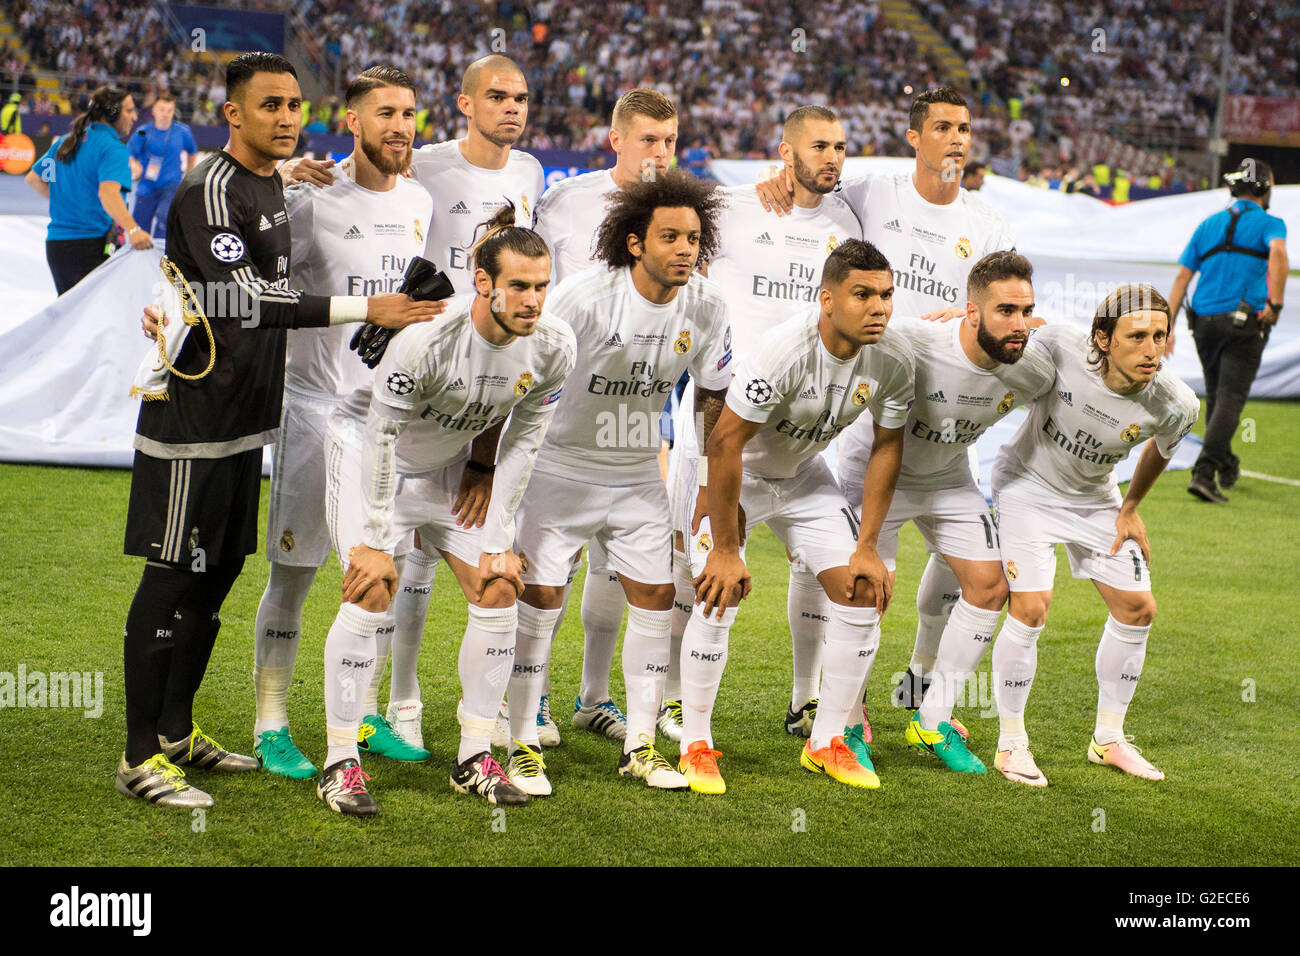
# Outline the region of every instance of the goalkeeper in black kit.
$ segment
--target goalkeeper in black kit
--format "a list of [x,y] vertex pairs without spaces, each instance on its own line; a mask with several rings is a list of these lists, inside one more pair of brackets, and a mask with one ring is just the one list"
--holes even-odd
[[[248,555],[257,547],[262,448],[275,439],[281,415],[287,330],[362,321],[390,329],[432,319],[446,308],[444,302],[418,302],[401,293],[365,297],[313,295],[289,289],[290,231],[277,164],[292,155],[301,127],[301,92],[292,63],[276,54],[246,53],[227,64],[225,114],[231,133],[226,147],[193,169],[178,188],[168,216],[168,256],[163,269],[189,312],[201,312],[205,319],[191,329],[173,360],[163,400],[144,401],[138,421],[124,552],[146,558],[144,572],[127,617],[124,646],[127,742],[115,779],[118,792],[162,805],[210,807],[213,798],[187,783],[183,767],[212,771],[247,771],[258,767],[255,758],[227,752],[194,723],[192,707],[220,627],[219,611]],[[147,332],[159,316],[147,309]]]

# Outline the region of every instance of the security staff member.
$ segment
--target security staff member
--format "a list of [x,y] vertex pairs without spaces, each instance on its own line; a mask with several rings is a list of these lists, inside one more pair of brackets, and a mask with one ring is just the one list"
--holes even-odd
[[[1230,446],[1271,330],[1280,316],[1289,264],[1285,244],[1286,229],[1284,221],[1267,213],[1274,176],[1267,162],[1247,158],[1238,170],[1224,176],[1234,200],[1229,207],[1201,222],[1186,248],[1169,299],[1171,315],[1176,316],[1193,274],[1202,273],[1187,313],[1205,378],[1207,410],[1204,445],[1187,491],[1206,502],[1227,502],[1219,487],[1231,489],[1239,477],[1240,463]],[[1165,354],[1173,353],[1172,331]]]
[[0,134],[20,134],[22,130],[21,111],[22,95],[14,91],[9,97],[6,105],[0,108]]
[[127,741],[114,784],[120,793],[162,805],[212,806],[211,797],[187,784],[181,766],[223,771],[249,771],[259,766],[255,759],[226,751],[193,724],[193,704],[220,627],[219,609],[257,542],[262,448],[276,439],[281,416],[287,328],[320,327],[364,320],[392,329],[431,319],[446,306],[395,293],[366,297],[313,295],[289,289],[291,239],[277,163],[290,156],[298,138],[301,93],[292,63],[275,53],[244,53],[228,63],[223,114],[231,130],[228,145],[185,175],[169,212],[169,258],[206,317],[206,327],[191,329],[175,358],[166,401],[144,401],[138,419],[124,552],[146,558],[141,579],[127,618],[124,647]]
[[46,247],[47,259],[59,296],[75,285],[108,257],[115,245],[115,225],[122,228],[134,249],[147,249],[153,247],[148,233],[139,227],[125,205],[124,194],[132,189],[128,148],[122,141],[138,117],[132,97],[124,90],[101,86],[92,95],[86,111],[77,117],[67,135],[55,140],[24,178],[29,186],[50,200]]
[[[152,237],[165,239],[167,214],[174,194],[184,175],[197,163],[197,148],[190,128],[185,124],[174,120],[176,101],[170,94],[161,93],[152,106],[153,122],[145,125],[131,135],[129,143],[133,173],[139,180],[136,192],[135,217]],[[183,166],[182,156],[187,157]]]

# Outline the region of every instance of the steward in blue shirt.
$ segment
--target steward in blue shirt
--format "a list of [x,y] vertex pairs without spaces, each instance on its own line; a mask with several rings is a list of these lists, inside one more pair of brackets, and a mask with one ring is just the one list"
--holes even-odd
[[[174,122],[175,100],[170,94],[161,93],[152,106],[153,122],[143,126],[130,136],[129,143],[133,174],[138,178],[134,216],[154,238],[165,238],[167,214],[174,194],[184,175],[197,163],[197,148],[190,128],[184,123]],[[182,153],[186,158],[183,164]]]
[[122,140],[138,116],[132,98],[126,91],[101,86],[92,94],[87,110],[76,118],[68,134],[53,141],[48,151],[26,175],[25,182],[48,200],[51,220],[47,232],[47,258],[57,291],[60,296],[103,262],[116,244],[116,227],[120,226],[135,249],[152,248],[148,233],[137,225],[126,206],[124,196],[131,188],[128,148]]
[[[1188,492],[1207,502],[1227,503],[1219,487],[1231,489],[1240,475],[1240,462],[1230,446],[1271,330],[1280,316],[1289,264],[1285,245],[1286,229],[1283,219],[1267,214],[1273,182],[1272,170],[1265,161],[1247,158],[1238,170],[1224,176],[1234,200],[1228,208],[1205,219],[1197,228],[1180,259],[1180,268],[1169,297],[1171,315],[1176,317],[1193,274],[1202,274],[1186,312],[1204,373],[1207,409],[1204,445],[1194,469]],[[1166,353],[1173,353],[1172,330]]]

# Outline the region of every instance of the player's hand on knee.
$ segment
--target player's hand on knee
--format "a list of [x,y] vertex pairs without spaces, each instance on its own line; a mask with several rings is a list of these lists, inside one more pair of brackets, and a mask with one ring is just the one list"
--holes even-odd
[[867,600],[873,604],[879,614],[885,613],[892,598],[892,578],[884,563],[873,547],[855,551],[849,561],[849,579],[845,595],[846,600],[854,600],[861,580],[867,587]]
[[159,327],[166,327],[168,323],[167,319],[161,307],[156,305],[145,306],[141,319],[141,327],[146,337],[152,340],[156,340]]
[[776,212],[778,216],[783,216],[793,210],[794,200],[794,182],[792,170],[770,165],[759,177],[755,185],[756,190],[765,211]]
[[462,473],[458,494],[451,511],[457,515],[457,525],[463,527],[483,527],[493,486],[493,474],[491,470],[485,472],[471,467],[467,464]]
[[342,600],[347,603],[360,603],[373,586],[380,585],[386,589],[390,600],[397,594],[398,578],[392,556],[386,552],[374,550],[361,543],[349,550],[349,565],[342,582]]
[[512,550],[501,553],[482,553],[480,558],[478,586],[476,590],[476,600],[481,601],[489,583],[498,578],[503,579],[514,587],[517,598],[523,595],[524,589],[522,578],[523,567],[520,559]]
[[1111,555],[1117,554],[1125,540],[1132,539],[1137,543],[1147,564],[1150,565],[1150,547],[1144,524],[1142,520],[1135,511],[1126,511],[1122,507],[1116,520],[1117,536],[1110,551]]
[[366,321],[383,328],[400,329],[415,323],[429,321],[435,318],[446,310],[447,304],[445,300],[428,300],[418,301],[403,293],[386,293],[368,297]]
[[694,579],[697,604],[703,604],[706,616],[716,611],[716,618],[720,620],[727,608],[736,605],[751,592],[751,575],[739,553],[725,554],[715,550],[708,555],[703,572]]
[[314,160],[303,157],[286,161],[280,168],[280,174],[286,185],[301,183],[323,187],[328,187],[334,183],[332,168],[335,164],[334,160],[327,159],[322,161]]

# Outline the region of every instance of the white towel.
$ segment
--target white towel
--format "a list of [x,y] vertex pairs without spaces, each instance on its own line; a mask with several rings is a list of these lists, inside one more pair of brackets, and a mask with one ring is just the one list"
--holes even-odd
[[168,387],[170,372],[193,325],[199,325],[200,321],[197,317],[187,322],[179,293],[167,276],[166,258],[160,264],[164,280],[159,284],[160,292],[154,304],[168,320],[167,325],[161,328],[158,340],[143,357],[135,375],[129,396],[147,401],[164,401],[169,399]]

